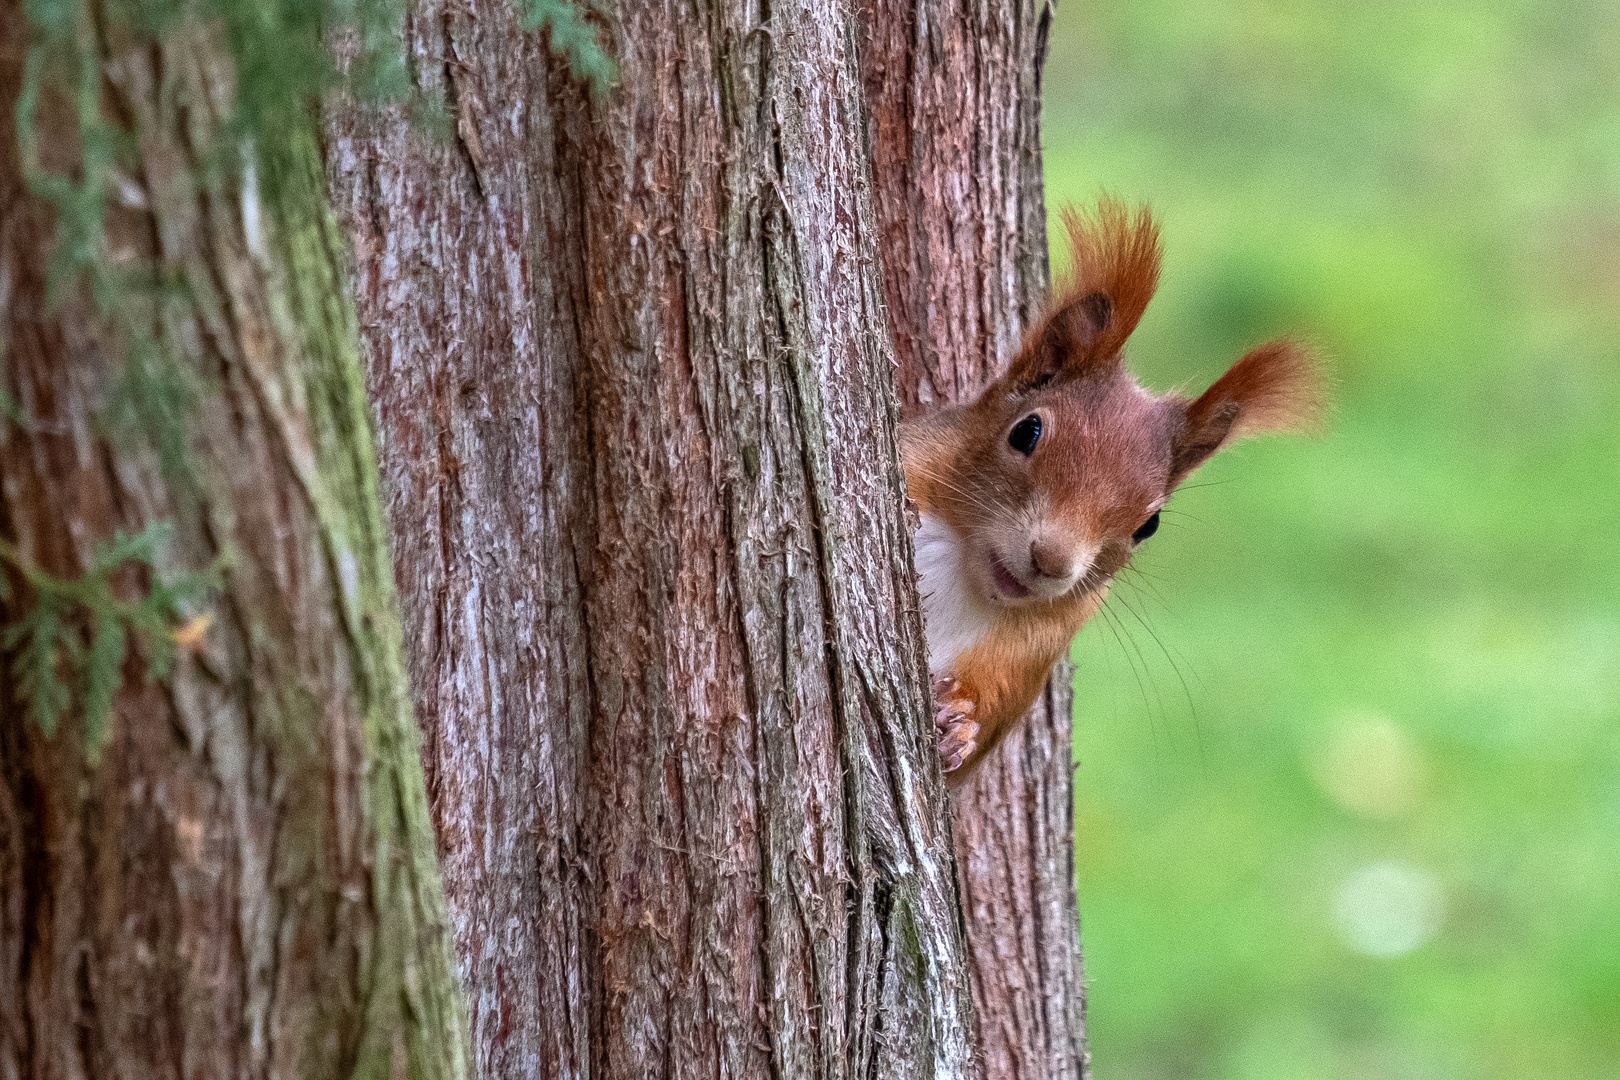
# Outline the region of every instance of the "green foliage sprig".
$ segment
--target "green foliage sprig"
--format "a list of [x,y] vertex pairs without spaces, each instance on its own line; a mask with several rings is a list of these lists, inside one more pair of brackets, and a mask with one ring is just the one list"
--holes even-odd
[[[0,556],[35,593],[35,604],[0,635],[0,648],[16,654],[12,666],[16,698],[43,733],[51,737],[76,696],[62,673],[70,673],[83,709],[85,753],[93,765],[111,736],[109,720],[114,697],[122,681],[122,668],[130,637],[138,637],[145,657],[147,679],[164,679],[172,668],[178,646],[176,632],[188,619],[188,609],[220,583],[220,563],[202,572],[182,570],[163,580],[154,569],[157,552],[173,533],[168,522],[154,522],[131,536],[120,532],[96,548],[87,571],[78,578],[58,578],[35,565],[10,542],[0,539]],[[113,584],[113,572],[131,560],[146,565],[153,582],[144,596],[132,600],[121,597]],[[0,600],[9,604],[13,596],[9,576],[0,572]]]
[[[32,38],[26,55],[23,86],[16,107],[17,138],[25,181],[33,194],[52,203],[57,213],[56,257],[51,269],[51,294],[88,273],[103,312],[116,307],[121,281],[107,256],[102,224],[120,153],[128,154],[133,140],[102,108],[102,36],[158,41],[184,22],[223,24],[234,64],[236,101],[223,145],[200,149],[215,167],[236,168],[247,158],[259,158],[262,183],[272,190],[280,175],[276,156],[292,127],[313,122],[322,93],[339,86],[363,103],[404,100],[413,92],[401,32],[407,6],[404,0],[108,0],[96,15],[89,0],[26,0],[25,9]],[[551,51],[567,60],[571,73],[599,95],[605,93],[619,73],[586,13],[592,0],[514,0],[525,29],[547,31]],[[42,163],[36,118],[43,93],[52,87],[73,103],[81,161],[76,176],[52,171]],[[334,40],[350,43],[340,68],[332,48]]]
[[[15,108],[18,147],[24,180],[31,193],[52,203],[56,210],[57,234],[47,291],[53,302],[60,297],[62,288],[88,272],[98,301],[106,302],[107,266],[103,225],[106,195],[112,181],[120,132],[101,107],[101,66],[88,4],[81,0],[29,0],[24,7],[35,38],[26,55],[23,84]],[[53,172],[42,163],[36,119],[41,99],[48,86],[54,86],[73,103],[81,158],[80,177]]]
[[602,46],[596,28],[586,19],[582,10],[582,0],[516,0],[524,28],[531,30],[545,29],[549,31],[549,46],[553,53],[566,59],[573,77],[588,85],[594,95],[600,96],[605,94],[618,77],[617,65]]
[[[31,35],[16,112],[17,138],[24,178],[31,193],[53,204],[58,229],[49,286],[53,301],[65,287],[87,274],[100,310],[114,312],[125,289],[143,276],[142,268],[119,274],[107,254],[103,227],[107,198],[115,183],[120,157],[130,157],[134,139],[103,109],[103,38],[159,43],[183,24],[222,24],[235,68],[235,109],[210,146],[196,147],[206,171],[239,169],[249,148],[262,166],[261,182],[272,187],[280,174],[275,156],[292,128],[314,122],[320,94],[339,85],[366,103],[400,99],[410,90],[400,32],[406,6],[401,0],[112,0],[94,11],[90,0],[28,0],[25,4]],[[73,174],[54,172],[43,163],[37,120],[41,99],[52,91],[73,104],[79,160]],[[355,43],[348,63],[340,71],[328,42],[339,38]]]
[[190,483],[193,478],[189,462],[190,430],[188,421],[202,392],[199,375],[148,334],[134,336],[118,378],[109,389],[103,415],[113,435],[144,438],[156,453],[163,477],[177,487]]
[[[288,204],[324,203],[324,192],[304,190],[309,181],[290,154],[313,130],[323,93],[339,87],[363,104],[406,99],[412,92],[402,33],[406,0],[24,0],[30,35],[15,117],[20,165],[29,192],[54,207],[57,234],[47,280],[48,303],[57,305],[67,289],[86,284],[98,314],[123,341],[125,361],[110,386],[102,415],[109,434],[133,433],[150,443],[170,484],[188,480],[189,416],[205,386],[176,351],[168,328],[176,306],[182,321],[195,303],[184,274],[155,260],[118,261],[109,250],[105,227],[109,197],[141,172],[136,140],[105,104],[109,85],[103,63],[111,41],[124,48],[160,45],[184,26],[221,26],[234,66],[234,111],[203,145],[193,145],[195,183],[209,189],[232,179],[257,187],[272,215]],[[214,572],[181,572],[155,584],[140,600],[124,600],[114,591],[112,574],[131,559],[150,566],[170,527],[160,522],[98,548],[88,572],[76,579],[60,579],[31,564],[12,543],[0,539],[0,558],[33,590],[37,602],[0,632],[0,647],[13,653],[17,696],[40,729],[50,735],[76,699],[84,708],[86,753],[96,760],[109,735],[108,720],[131,636],[142,640],[149,678],[165,678],[175,657],[174,623],[184,604],[214,583]],[[550,46],[596,94],[605,93],[618,74],[580,0],[514,0],[526,29],[548,31]],[[52,167],[38,125],[45,100],[70,104],[78,153],[70,168]],[[30,422],[17,401],[0,384],[0,415],[26,429]],[[12,612],[10,576],[0,571],[0,598]],[[341,42],[345,60],[340,66],[332,43]]]

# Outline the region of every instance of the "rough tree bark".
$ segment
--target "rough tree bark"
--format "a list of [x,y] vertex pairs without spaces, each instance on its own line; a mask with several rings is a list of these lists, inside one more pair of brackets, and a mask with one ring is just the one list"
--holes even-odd
[[[605,36],[622,67],[614,95],[590,102],[504,3],[420,2],[406,41],[420,88],[444,95],[456,127],[449,143],[414,135],[403,114],[330,113],[327,166],[341,217],[355,237],[355,275],[427,768],[480,1071],[489,1076],[958,1076],[970,1068],[964,971],[919,691],[921,670],[892,442],[895,360],[908,401],[961,394],[1008,353],[1046,279],[1037,118],[1047,7],[1013,2],[957,11],[927,2],[880,12],[816,3],[690,8],[616,2]],[[974,954],[985,1076],[1078,1076],[1084,1059],[1069,847],[1067,695],[1054,693],[1031,739],[1011,742],[960,816]]]
[[457,126],[453,145],[414,136],[403,117],[330,116],[328,169],[356,250],[355,279],[383,445],[391,521],[450,901],[481,1071],[487,1076],[964,1076],[971,1067],[969,998],[931,729],[895,441],[895,402],[870,201],[856,42],[849,13],[828,3],[686,9],[616,3],[610,34],[623,79],[610,99],[589,102],[501,5],[423,2],[414,9],[408,43],[422,88],[444,93]]
[[[874,202],[882,236],[887,308],[898,363],[900,402],[907,418],[972,396],[1009,361],[1047,293],[1048,271],[1040,132],[1040,86],[1053,7],[1044,0],[1009,0],[987,4],[919,3],[909,11],[865,0],[863,52],[871,133]],[[996,1079],[1085,1076],[1089,1063],[1084,1032],[1084,980],[1074,879],[1070,669],[1064,664],[1024,723],[998,747],[954,800],[954,835],[977,1015],[981,1072]]]
[[[20,0],[0,2],[0,352],[12,419],[0,420],[0,537],[8,586],[0,623],[21,626],[57,581],[89,581],[97,543],[168,520],[175,537],[154,570],[126,560],[106,578],[125,602],[148,596],[154,577],[223,560],[220,585],[180,633],[185,645],[169,678],[151,681],[142,671],[159,639],[130,636],[112,705],[110,739],[95,761],[78,698],[53,738],[25,717],[12,667],[25,643],[12,641],[0,669],[0,1077],[465,1077],[465,1029],[450,956],[386,548],[354,325],[342,274],[344,246],[326,208],[318,148],[308,122],[287,129],[275,199],[204,165],[231,105],[235,74],[217,22],[171,21],[155,40],[121,23],[123,8],[87,9],[71,34],[90,58],[90,98],[129,131],[100,269],[148,265],[167,288],[134,286],[100,309],[82,284],[47,302],[54,222],[50,204],[27,190],[16,122],[30,32]],[[183,420],[180,470],[114,423],[108,403],[144,343],[147,361],[194,388],[198,400]],[[65,177],[87,171],[71,100],[47,92],[34,118],[43,166]],[[101,601],[63,608],[64,631],[87,646]],[[67,651],[55,666],[71,686]]]

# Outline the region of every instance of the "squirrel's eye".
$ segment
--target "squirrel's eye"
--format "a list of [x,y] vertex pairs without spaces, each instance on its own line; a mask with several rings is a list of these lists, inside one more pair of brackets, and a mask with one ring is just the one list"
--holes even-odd
[[1154,512],[1132,535],[1132,543],[1139,543],[1152,536],[1156,531],[1159,525],[1160,516],[1159,512]]
[[1038,414],[1031,414],[1020,421],[1013,427],[1008,437],[1008,444],[1015,450],[1027,457],[1033,453],[1042,432],[1042,423]]

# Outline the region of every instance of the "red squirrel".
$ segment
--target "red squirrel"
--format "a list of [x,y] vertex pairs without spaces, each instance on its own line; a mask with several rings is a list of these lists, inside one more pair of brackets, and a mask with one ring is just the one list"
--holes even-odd
[[1031,706],[1079,629],[1103,605],[1113,578],[1157,528],[1161,510],[1179,484],[1218,449],[1245,436],[1304,427],[1320,412],[1321,376],[1316,360],[1298,343],[1282,339],[1253,348],[1197,398],[1148,392],[1124,365],[1123,348],[1157,287],[1161,258],[1158,228],[1148,211],[1105,200],[1090,219],[1072,210],[1064,212],[1074,269],[1003,374],[970,402],[901,425],[901,456],[909,495],[920,514],[915,546],[942,759],[950,786],[958,786]]

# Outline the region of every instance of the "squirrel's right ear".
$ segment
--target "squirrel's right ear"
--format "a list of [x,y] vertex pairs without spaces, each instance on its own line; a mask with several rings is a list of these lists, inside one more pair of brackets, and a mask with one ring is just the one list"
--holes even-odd
[[1094,216],[1088,217],[1069,207],[1061,215],[1069,238],[1072,264],[1071,279],[1055,294],[1053,306],[1013,361],[1003,379],[1012,391],[1028,390],[1059,377],[1074,377],[1119,363],[1123,345],[1136,326],[1155,291],[1160,269],[1160,247],[1157,227],[1145,205],[1132,212],[1117,200],[1102,199]]
[[1223,446],[1251,435],[1311,428],[1323,412],[1324,382],[1321,366],[1313,353],[1300,343],[1286,339],[1267,343],[1250,350],[1200,396],[1191,401],[1171,395],[1170,400],[1183,411],[1184,423],[1173,443],[1170,483],[1172,488]]

